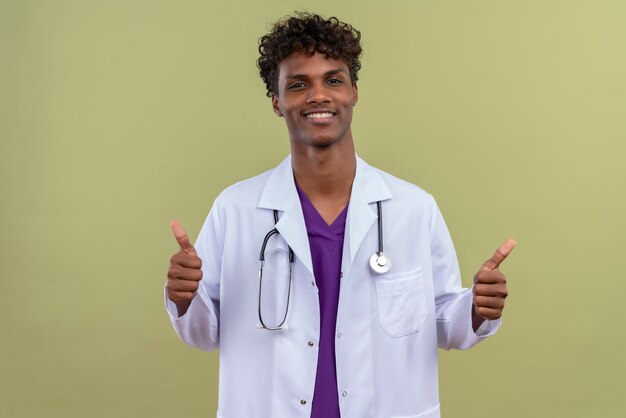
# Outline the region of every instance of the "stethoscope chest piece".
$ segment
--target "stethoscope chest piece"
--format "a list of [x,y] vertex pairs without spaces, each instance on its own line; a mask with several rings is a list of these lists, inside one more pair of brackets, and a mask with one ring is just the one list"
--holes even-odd
[[386,273],[390,270],[391,266],[391,260],[382,252],[377,252],[371,255],[369,262],[371,270],[378,274],[382,274]]

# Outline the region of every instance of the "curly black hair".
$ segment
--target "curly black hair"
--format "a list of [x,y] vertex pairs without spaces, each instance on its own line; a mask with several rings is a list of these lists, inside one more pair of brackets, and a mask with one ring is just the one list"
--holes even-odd
[[268,98],[278,93],[278,64],[293,53],[306,53],[312,55],[317,52],[325,54],[327,57],[343,61],[349,68],[350,76],[353,83],[358,80],[357,74],[361,67],[360,58],[362,51],[360,43],[361,36],[360,32],[350,25],[340,21],[335,17],[325,19],[319,15],[306,12],[296,12],[294,16],[288,16],[276,22],[273,26],[271,32],[259,38],[259,49],[260,56],[257,61],[257,65],[260,71],[260,76],[266,85]]

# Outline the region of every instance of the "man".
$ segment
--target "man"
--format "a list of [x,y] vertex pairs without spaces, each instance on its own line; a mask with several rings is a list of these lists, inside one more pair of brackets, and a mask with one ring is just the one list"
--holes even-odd
[[181,250],[171,258],[166,289],[166,305],[176,332],[188,344],[207,351],[220,347],[220,384],[218,417],[307,417],[342,418],[439,417],[437,370],[437,347],[467,349],[496,331],[507,294],[505,277],[497,268],[516,244],[510,239],[478,271],[473,289],[462,289],[456,255],[447,229],[433,198],[421,189],[374,168],[356,157],[351,130],[352,111],[358,100],[357,75],[360,65],[360,33],[349,25],[304,12],[276,23],[271,32],[260,39],[258,64],[276,115],[286,120],[292,154],[275,169],[227,188],[216,200],[194,246],[176,220],[171,225]]

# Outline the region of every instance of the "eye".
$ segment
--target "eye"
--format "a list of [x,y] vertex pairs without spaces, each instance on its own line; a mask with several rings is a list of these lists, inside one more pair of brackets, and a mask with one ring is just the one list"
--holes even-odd
[[343,80],[338,79],[336,78],[332,78],[334,79],[329,79],[328,82],[329,84],[336,85],[343,84]]
[[300,82],[294,82],[288,86],[288,89],[292,90],[293,89],[299,89],[304,87],[305,85],[304,83]]

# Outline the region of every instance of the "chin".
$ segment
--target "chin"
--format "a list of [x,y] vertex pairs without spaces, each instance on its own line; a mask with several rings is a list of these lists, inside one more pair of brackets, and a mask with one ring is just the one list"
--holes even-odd
[[306,140],[307,143],[313,146],[321,147],[325,147],[333,145],[341,142],[346,136],[330,135],[331,134],[326,135],[322,135],[318,135],[310,137]]
[[339,142],[339,140],[335,138],[317,138],[309,141],[308,142],[309,145],[319,148],[325,148],[333,145]]
[[348,139],[350,135],[345,133],[343,135],[338,133],[328,132],[305,132],[309,135],[302,135],[294,140],[294,144],[299,144],[305,146],[317,148],[326,148],[340,143]]

